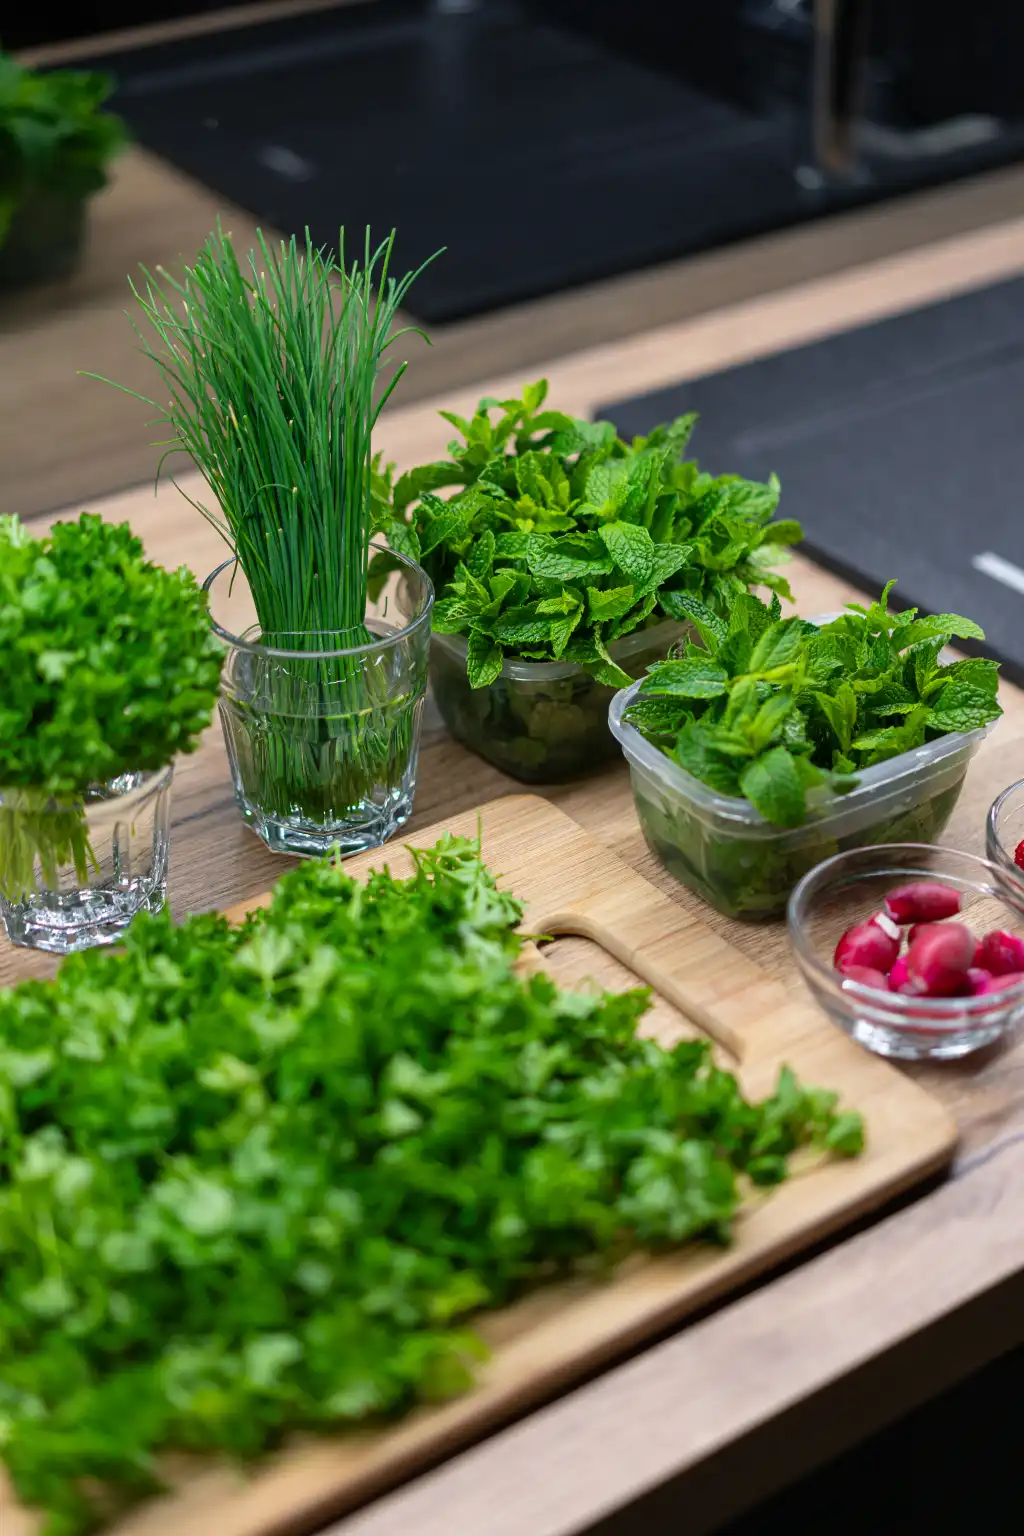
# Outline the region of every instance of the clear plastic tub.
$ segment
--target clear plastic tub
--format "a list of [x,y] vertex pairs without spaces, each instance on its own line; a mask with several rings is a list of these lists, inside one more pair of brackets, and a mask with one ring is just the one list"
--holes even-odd
[[[440,714],[454,739],[520,782],[554,783],[580,776],[614,757],[617,749],[607,723],[615,689],[596,681],[575,663],[506,660],[498,678],[485,689],[471,689],[466,670],[467,641],[463,635],[433,634],[431,643],[430,682]],[[671,620],[631,634],[608,647],[611,655],[629,675],[639,677],[687,633],[687,626]]]
[[841,797],[820,789],[810,794],[808,821],[791,830],[770,825],[746,800],[715,793],[668,758],[622,718],[641,684],[616,693],[609,712],[609,724],[629,763],[635,804],[646,842],[673,876],[724,914],[748,921],[779,917],[795,884],[815,865],[843,851],[872,844],[931,843],[941,834],[957,801],[971,757],[992,726],[969,733],[954,733],[858,773],[859,787]]

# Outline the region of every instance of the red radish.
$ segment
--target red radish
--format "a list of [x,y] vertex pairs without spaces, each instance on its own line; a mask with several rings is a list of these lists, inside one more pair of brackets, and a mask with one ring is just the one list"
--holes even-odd
[[843,970],[842,974],[844,981],[853,981],[865,986],[871,987],[884,992],[888,990],[888,979],[884,973],[874,968],[858,965],[849,965]]
[[895,992],[903,990],[909,984],[909,977],[908,964],[906,955],[900,955],[896,960],[890,971],[888,979],[889,990]]
[[933,930],[941,930],[944,925],[939,922],[926,922],[917,924],[910,928],[908,935],[908,941],[911,946],[920,936]]
[[1024,839],[1016,847],[1014,854],[1014,863],[1019,868],[1024,869]]
[[987,990],[987,985],[993,978],[991,972],[979,966],[971,966],[967,972],[967,981],[971,995],[979,995]]
[[981,940],[975,955],[975,964],[982,967],[993,975],[998,976],[1024,971],[1024,942],[1018,937],[1002,930],[994,930]]
[[839,940],[834,955],[834,967],[844,973],[852,966],[864,967],[887,974],[899,953],[899,940],[889,935],[875,919],[848,928]]
[[938,885],[932,880],[915,880],[909,885],[900,885],[885,898],[885,910],[895,923],[931,923],[940,921],[943,917],[955,917],[960,910],[960,892],[949,885]]
[[974,959],[975,939],[965,925],[957,923],[933,925],[929,931],[919,935],[912,944],[907,955],[909,979],[925,996],[936,997],[958,995],[967,984],[967,973]]
[[1010,973],[991,977],[977,989],[977,995],[986,995],[1002,991],[1024,983],[1024,973]]

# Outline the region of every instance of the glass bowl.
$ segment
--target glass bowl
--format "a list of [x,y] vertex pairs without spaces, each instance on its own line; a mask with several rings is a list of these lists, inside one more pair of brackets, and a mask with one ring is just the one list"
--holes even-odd
[[791,895],[787,910],[788,926],[797,962],[814,997],[839,1026],[873,1052],[902,1061],[956,1059],[978,1050],[1016,1031],[1024,1019],[1024,983],[996,994],[959,998],[920,998],[885,992],[842,977],[833,969],[832,958],[838,939],[848,928],[880,911],[886,894],[897,885],[924,879],[957,889],[963,898],[960,917],[978,938],[993,929],[1002,929],[1024,939],[1024,885],[1008,880],[999,865],[974,855],[924,844],[903,843],[854,849],[829,859],[804,876]]
[[1014,858],[1015,850],[1024,838],[1024,779],[1012,784],[999,795],[989,809],[986,827],[986,852],[989,860],[1009,872],[1015,881],[1024,882],[1024,869],[1017,868]]

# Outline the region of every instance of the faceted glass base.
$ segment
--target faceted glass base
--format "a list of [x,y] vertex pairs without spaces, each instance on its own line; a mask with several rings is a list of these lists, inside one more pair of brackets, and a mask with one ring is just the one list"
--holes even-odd
[[149,880],[133,881],[129,886],[115,890],[77,892],[78,900],[62,898],[58,904],[42,905],[36,898],[14,904],[0,897],[0,910],[9,939],[17,945],[60,954],[69,954],[92,947],[115,944],[139,911],[158,912],[165,903],[166,883],[165,879],[155,885]]
[[354,855],[380,846],[407,822],[411,813],[414,782],[412,774],[413,781],[390,792],[382,802],[370,801],[353,808],[351,815],[341,822],[315,823],[298,815],[279,817],[266,813],[236,790],[236,798],[244,819],[272,852],[301,857],[321,857],[337,848],[343,856]]
[[63,954],[115,943],[138,912],[159,910],[165,899],[168,864],[171,767],[153,775],[127,774],[85,793],[80,800],[58,803],[31,791],[0,791],[0,915],[9,938],[17,945]]

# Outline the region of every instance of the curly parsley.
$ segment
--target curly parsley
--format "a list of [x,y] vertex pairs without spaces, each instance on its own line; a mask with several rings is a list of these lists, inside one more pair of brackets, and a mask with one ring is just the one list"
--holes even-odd
[[210,626],[205,596],[187,569],[170,572],[147,561],[128,525],[107,524],[98,516],[83,513],[77,522],[57,523],[45,538],[33,538],[16,518],[0,517],[0,652],[4,660],[0,682],[0,789],[33,789],[55,796],[74,796],[127,772],[156,771],[179,754],[193,751],[211,718],[219,683],[221,652]]

